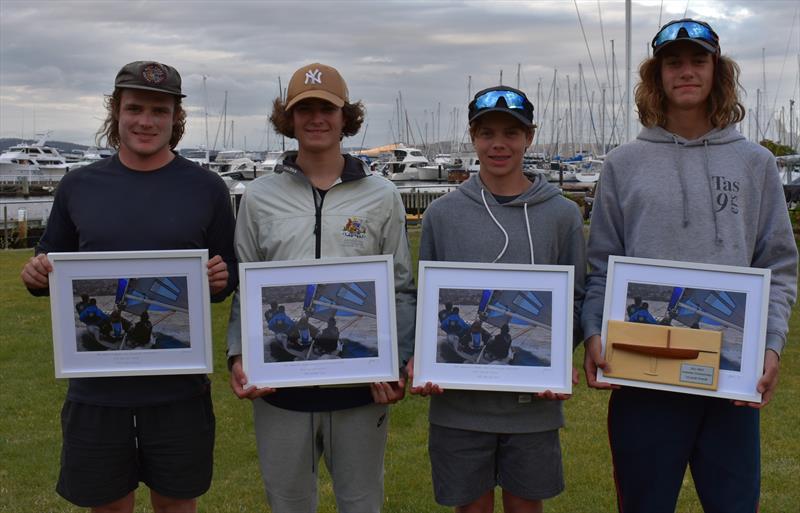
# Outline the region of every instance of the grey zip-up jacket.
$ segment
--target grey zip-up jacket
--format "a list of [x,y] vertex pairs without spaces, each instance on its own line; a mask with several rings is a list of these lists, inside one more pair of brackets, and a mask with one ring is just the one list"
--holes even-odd
[[780,353],[785,344],[792,305],[796,299],[798,254],[774,157],[767,149],[748,141],[732,126],[714,130],[695,140],[686,140],[659,127],[643,129],[635,140],[609,152],[602,171],[592,214],[588,253],[590,268],[582,320],[585,336],[600,334],[601,328],[608,255],[618,255],[771,269],[766,347]]
[[[294,163],[296,152],[289,152],[280,158],[274,174],[257,178],[246,187],[238,213],[235,236],[235,248],[239,262],[274,261],[393,254],[399,363],[404,364],[412,355],[415,325],[416,292],[414,288],[408,241],[405,228],[405,210],[398,191],[392,183],[382,177],[369,174],[365,164],[355,158],[345,154],[345,167],[341,177],[322,197]],[[228,357],[241,354],[239,291],[234,296],[228,330]],[[291,389],[285,389],[269,397],[288,394]],[[324,409],[338,409],[334,403]],[[356,231],[350,228],[355,225],[360,226]],[[301,404],[297,409],[305,409]]]
[[[580,311],[586,267],[582,217],[575,203],[561,196],[559,189],[537,177],[529,189],[511,202],[499,204],[475,174],[456,190],[433,202],[425,212],[420,249],[420,260],[442,261],[555,264],[574,266],[575,340],[582,340],[579,327]],[[563,426],[562,401],[542,400],[531,394],[459,390],[445,390],[443,394],[431,397],[429,420],[432,424],[467,430],[500,433],[519,433],[549,431]]]

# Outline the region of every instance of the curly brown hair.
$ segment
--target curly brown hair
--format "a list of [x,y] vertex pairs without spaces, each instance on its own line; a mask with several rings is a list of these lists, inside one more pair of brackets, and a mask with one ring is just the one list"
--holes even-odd
[[[106,118],[97,133],[95,139],[98,146],[107,146],[119,150],[120,141],[118,121],[120,105],[123,88],[115,88],[113,93],[105,97],[104,103],[107,113]],[[185,131],[186,119],[186,113],[182,106],[182,97],[174,96],[175,101],[172,134],[169,142],[171,150],[175,148],[182,138]]]
[[[742,89],[739,79],[740,69],[736,62],[725,56],[719,55],[714,58],[714,71],[712,88],[707,103],[707,111],[713,126],[720,128],[741,121],[745,115],[745,109],[739,98],[739,93]],[[641,124],[646,127],[665,126],[667,105],[661,79],[661,62],[664,55],[660,54],[642,61],[639,68],[640,81],[635,87],[635,100]]]
[[[286,102],[279,97],[273,101],[273,110],[269,118],[276,132],[287,137],[294,138],[294,128],[293,119],[291,111],[285,108]],[[345,103],[342,109],[344,123],[342,133],[340,139],[346,136],[352,136],[358,133],[365,117],[365,108],[361,101],[353,103]]]

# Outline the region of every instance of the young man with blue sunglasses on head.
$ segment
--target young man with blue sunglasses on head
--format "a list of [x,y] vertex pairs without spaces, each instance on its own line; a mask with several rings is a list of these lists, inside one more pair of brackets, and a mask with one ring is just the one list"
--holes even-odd
[[[666,23],[652,41],[654,55],[641,64],[635,99],[643,129],[636,139],[608,153],[595,201],[588,250],[590,268],[582,322],[587,336],[585,366],[588,384],[596,388],[614,388],[609,403],[608,426],[620,512],[674,511],[688,463],[705,512],[757,512],[760,487],[759,409],[769,402],[777,387],[780,352],[785,344],[791,307],[796,295],[798,257],[775,161],[769,150],[748,141],[734,128],[746,113],[737,95],[739,68],[731,59],[721,55],[718,35],[704,22],[687,19]],[[608,368],[601,355],[600,337],[608,255],[618,255],[764,268],[771,270],[764,374],[756,385],[763,398],[761,404],[630,387],[620,388],[597,382],[597,368]]]
[[[457,189],[432,203],[424,214],[419,259],[433,261],[492,262],[522,264],[559,264],[575,266],[575,314],[577,327],[586,265],[582,218],[576,205],[561,196],[560,191],[541,177],[523,174],[523,155],[532,142],[534,132],[533,107],[523,92],[509,87],[499,86],[478,92],[469,106],[470,135],[480,162],[480,170]],[[493,511],[495,486],[502,487],[503,508],[506,513],[540,512],[543,508],[543,499],[554,497],[564,490],[559,431],[564,422],[561,401],[569,395],[549,393],[531,394],[462,390],[442,390],[437,384],[427,383],[422,387],[411,388],[413,394],[431,395],[429,443],[435,498],[438,503],[455,507],[457,513],[489,513]],[[413,377],[413,358],[409,365],[409,376]]]

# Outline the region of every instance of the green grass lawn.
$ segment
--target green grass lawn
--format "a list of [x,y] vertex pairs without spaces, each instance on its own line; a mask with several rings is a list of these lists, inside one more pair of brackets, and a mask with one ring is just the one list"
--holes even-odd
[[[55,379],[48,298],[32,298],[21,285],[19,272],[31,250],[0,251],[0,423],[0,513],[80,512],[58,496],[54,490],[59,468],[60,433],[59,414],[67,382]],[[200,512],[244,512],[267,511],[258,470],[250,403],[236,399],[228,388],[225,361],[225,334],[229,302],[212,306],[215,372],[212,377],[217,426],[214,479],[211,490],[200,500]],[[567,488],[562,495],[546,503],[547,512],[589,513],[615,511],[615,499],[605,425],[608,394],[587,388],[582,381],[566,405],[567,427],[561,431]],[[798,340],[800,315],[795,307],[789,344],[783,356],[780,387],[777,396],[762,415],[762,512],[796,512],[800,499],[797,478],[800,473],[800,371]],[[406,512],[420,513],[450,511],[434,504],[427,453],[427,399],[410,396],[392,408],[386,463],[385,513]],[[681,512],[702,512],[688,476],[677,509]],[[320,512],[335,512],[330,484],[326,477],[321,487]],[[137,511],[150,511],[146,493],[139,493]],[[579,348],[574,355],[575,362],[582,362],[584,352]],[[412,245],[417,245],[418,229],[411,229]]]

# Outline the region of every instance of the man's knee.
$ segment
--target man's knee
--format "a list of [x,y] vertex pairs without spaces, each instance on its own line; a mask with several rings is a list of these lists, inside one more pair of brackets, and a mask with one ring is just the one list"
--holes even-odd
[[154,513],[196,513],[197,507],[197,498],[187,499],[182,499],[167,497],[151,489],[150,493],[151,499],[151,503],[153,507]]

